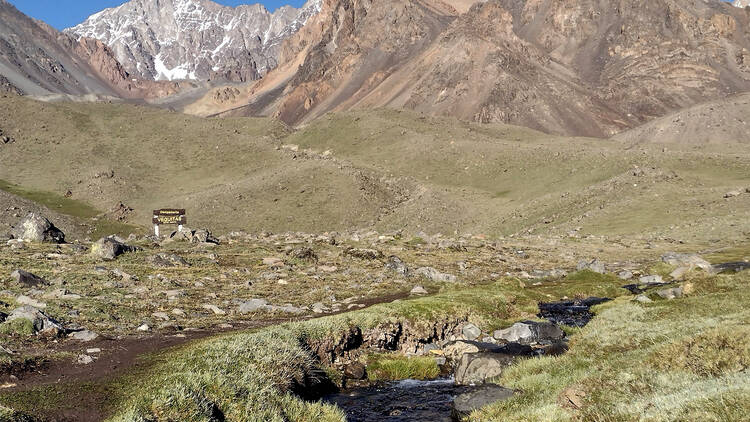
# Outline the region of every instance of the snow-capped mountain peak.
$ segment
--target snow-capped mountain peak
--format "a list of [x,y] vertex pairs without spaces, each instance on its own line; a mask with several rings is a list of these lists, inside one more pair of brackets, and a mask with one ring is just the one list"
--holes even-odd
[[280,44],[286,38],[298,31],[309,18],[320,11],[321,0],[310,0],[300,9],[284,6],[271,13],[262,4],[242,5],[235,7],[223,6],[208,0],[132,0],[117,7],[106,9],[91,16],[85,22],[64,31],[77,37],[87,37],[101,40],[109,46],[129,73],[158,80],[226,78],[235,81],[254,80],[276,66]]

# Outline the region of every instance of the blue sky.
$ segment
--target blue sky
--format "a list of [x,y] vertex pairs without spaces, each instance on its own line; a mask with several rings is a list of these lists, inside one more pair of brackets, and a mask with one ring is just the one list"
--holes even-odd
[[[70,27],[82,22],[89,16],[105,8],[117,6],[125,2],[125,0],[8,0],[22,12],[34,18],[42,20],[58,29]],[[252,4],[260,2],[272,11],[281,6],[288,4],[298,7],[303,4],[305,0],[212,0],[218,3],[234,6],[241,4]]]

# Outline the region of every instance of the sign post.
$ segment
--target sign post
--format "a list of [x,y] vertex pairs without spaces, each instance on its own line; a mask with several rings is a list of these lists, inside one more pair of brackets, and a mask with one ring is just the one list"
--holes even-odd
[[154,225],[154,233],[156,237],[160,237],[160,225],[165,224],[178,225],[178,230],[181,231],[184,225],[187,224],[186,213],[185,209],[162,209],[153,211],[153,217],[152,221]]

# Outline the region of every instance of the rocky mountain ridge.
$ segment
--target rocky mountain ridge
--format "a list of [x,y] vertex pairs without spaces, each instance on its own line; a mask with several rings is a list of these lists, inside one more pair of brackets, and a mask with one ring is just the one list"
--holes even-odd
[[178,86],[174,84],[140,80],[129,75],[115,58],[111,50],[100,41],[87,38],[75,39],[56,30],[43,22],[31,19],[4,0],[0,0],[0,91],[21,94],[44,96],[52,94],[89,95],[94,94],[127,98],[148,98],[168,95],[178,91]]
[[309,0],[300,10],[286,5],[272,13],[259,4],[232,7],[220,5],[209,0],[167,0],[156,2],[149,0],[132,0],[122,5],[96,13],[79,25],[64,31],[78,38],[85,37],[98,39],[108,45],[128,72],[143,78],[161,80],[196,79],[202,80],[219,79],[240,82],[255,80],[277,65],[278,53],[282,41],[296,32],[320,10],[320,0]]
[[435,115],[449,115],[480,122],[502,122],[526,126],[552,133],[606,137],[685,107],[750,90],[750,14],[719,0],[661,0],[649,1],[595,0],[552,2],[541,0],[492,0],[474,4],[464,13],[438,0],[394,0],[383,2],[364,0],[329,0],[310,24],[284,42],[279,68],[229,101],[219,102],[208,97],[193,109],[201,113],[217,112],[234,115],[274,115],[291,124],[303,124],[329,111],[386,106],[411,109]]

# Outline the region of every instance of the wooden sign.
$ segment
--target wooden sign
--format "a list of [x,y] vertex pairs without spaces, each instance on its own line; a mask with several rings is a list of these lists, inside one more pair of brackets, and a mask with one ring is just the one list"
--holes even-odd
[[153,217],[152,221],[154,225],[154,232],[157,237],[159,237],[160,225],[165,224],[178,225],[178,230],[181,230],[183,225],[187,224],[186,213],[185,209],[162,209],[153,211]]

